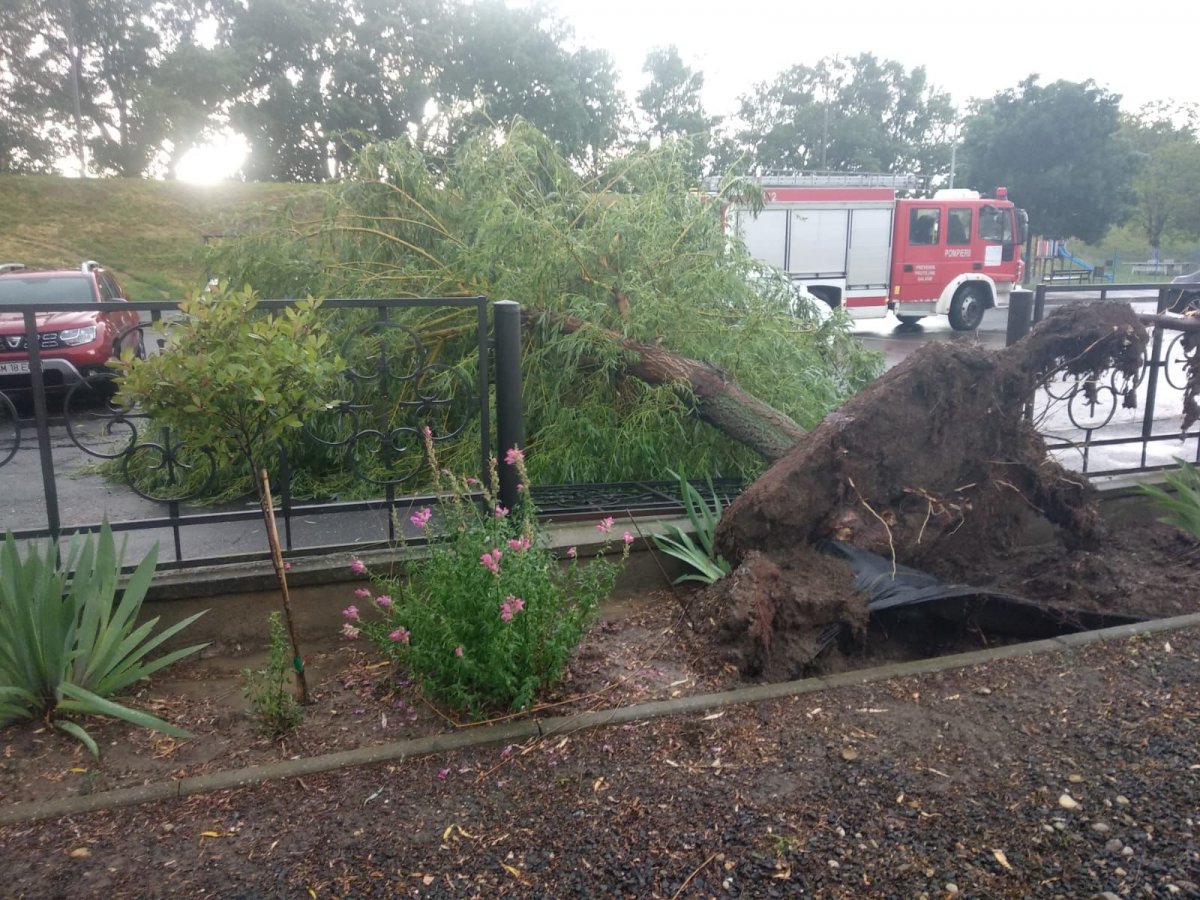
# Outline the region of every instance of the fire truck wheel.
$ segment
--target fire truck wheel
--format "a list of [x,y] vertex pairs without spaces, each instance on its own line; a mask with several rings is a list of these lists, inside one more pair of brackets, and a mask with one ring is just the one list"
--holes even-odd
[[949,313],[949,320],[953,329],[963,331],[972,331],[977,329],[982,321],[985,310],[990,305],[988,292],[984,286],[976,284],[968,284],[961,287],[953,298]]

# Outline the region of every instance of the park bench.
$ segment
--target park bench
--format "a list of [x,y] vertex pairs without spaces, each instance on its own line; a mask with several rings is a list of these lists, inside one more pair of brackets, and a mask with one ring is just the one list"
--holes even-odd
[[1082,284],[1089,283],[1092,278],[1092,272],[1084,269],[1063,269],[1044,273],[1042,279],[1043,283],[1054,284]]

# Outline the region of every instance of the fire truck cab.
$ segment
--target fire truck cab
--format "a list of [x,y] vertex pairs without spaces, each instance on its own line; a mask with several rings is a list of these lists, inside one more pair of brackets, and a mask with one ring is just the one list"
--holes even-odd
[[891,309],[903,323],[942,313],[956,330],[976,330],[987,307],[1007,308],[1010,291],[1024,278],[1021,248],[1027,233],[1027,216],[1009,201],[1002,187],[992,199],[964,190],[937,191],[930,199],[897,199],[897,191],[916,189],[916,179],[909,176],[806,174],[764,177],[756,181],[763,191],[763,208],[758,214],[734,207],[726,212],[727,226],[742,238],[751,255],[782,270],[832,307],[843,307],[855,318],[883,317]]

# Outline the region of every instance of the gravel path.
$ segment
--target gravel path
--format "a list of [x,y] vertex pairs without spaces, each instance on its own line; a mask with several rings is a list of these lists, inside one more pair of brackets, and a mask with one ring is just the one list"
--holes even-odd
[[506,749],[490,748],[2,830],[6,896],[433,897],[1105,897],[1200,897],[1200,687],[1200,629],[1104,643],[1054,654],[1004,660],[969,669],[903,678],[713,713],[603,729]]

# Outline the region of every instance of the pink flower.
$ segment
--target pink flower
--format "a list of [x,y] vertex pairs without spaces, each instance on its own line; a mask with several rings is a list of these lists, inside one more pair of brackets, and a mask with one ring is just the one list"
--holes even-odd
[[505,462],[509,465],[513,465],[514,466],[524,462],[525,458],[522,450],[515,446],[508,450],[505,456]]
[[510,744],[505,746],[500,755],[502,759],[506,759],[510,757],[513,753],[514,749],[514,745]]
[[450,772],[450,768],[442,768],[437,774],[438,780],[442,781],[446,780]]
[[411,634],[407,629],[400,627],[389,634],[389,638],[393,641],[407,645],[410,641]]
[[359,558],[354,558],[350,565],[351,570],[356,574],[362,574],[367,570],[365,565]]
[[472,476],[467,476],[464,482],[469,486],[474,486],[480,483],[478,479]]
[[634,540],[634,536],[628,531],[625,531],[622,536],[622,539],[625,544],[628,545],[632,544]]
[[429,507],[425,507],[410,517],[410,521],[418,528],[424,528],[427,524],[432,516],[432,511]]
[[291,563],[286,561],[283,563],[283,567],[284,571],[290,571],[292,567]]
[[345,638],[349,640],[357,640],[361,630],[348,622],[343,625],[342,632]]
[[480,559],[480,564],[487,568],[494,574],[499,575],[499,570],[500,554],[497,549],[492,552],[483,554]]
[[572,546],[567,551],[567,556],[572,559],[576,559],[578,551],[576,547]]
[[371,591],[364,587],[359,587],[354,592],[355,597],[362,599],[368,599],[371,595]]
[[518,483],[516,486],[516,490],[519,492],[524,492],[526,489],[526,485],[523,483]]
[[509,595],[500,606],[501,612],[500,616],[503,622],[511,621],[512,618],[523,610],[525,603],[524,599]]
[[529,539],[527,536],[523,536],[518,539],[509,539],[507,543],[510,549],[520,552],[530,549],[531,544]]
[[423,433],[426,438],[432,439],[432,432],[430,426],[426,425],[423,429]]
[[462,657],[464,653],[464,649],[461,645],[457,646],[454,652],[456,657]]
[[496,505],[494,512],[495,518],[499,519],[503,519],[509,514],[509,510],[501,505]]
[[386,609],[392,605],[392,598],[387,595],[381,595],[375,598],[375,603],[381,608]]
[[357,621],[359,618],[359,611],[356,605],[351,605],[344,609],[342,613],[344,617],[352,621]]
[[598,531],[606,535],[610,533],[614,525],[614,520],[611,516],[605,518],[595,526]]

